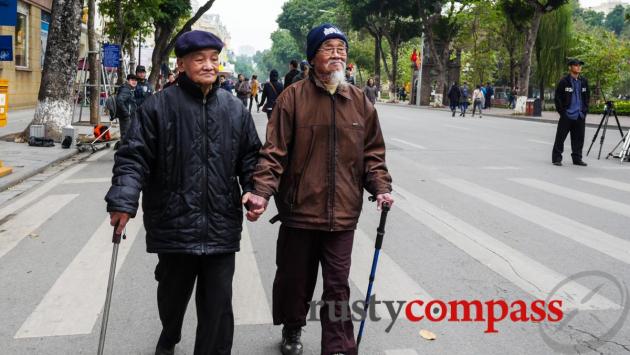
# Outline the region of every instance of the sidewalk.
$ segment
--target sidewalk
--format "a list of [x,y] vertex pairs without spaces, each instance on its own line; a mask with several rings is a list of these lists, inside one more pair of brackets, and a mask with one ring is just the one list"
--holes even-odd
[[[513,114],[513,110],[502,108],[493,108],[489,110],[483,110],[483,116],[492,117],[496,117],[514,119],[550,123],[557,124],[559,117],[556,112],[546,111],[542,111],[542,117],[537,117]],[[379,102],[378,104],[429,110],[444,111],[450,113],[450,109],[448,107],[440,108],[436,108],[428,106],[421,106],[409,105],[406,103],[389,103]],[[586,125],[590,127],[598,127],[602,118],[602,114],[589,114],[586,119]],[[618,116],[622,128],[626,129],[630,129],[630,117],[626,116]],[[613,128],[617,126],[614,117],[610,117],[608,124],[609,128]],[[470,106],[467,115],[472,113]],[[459,108],[456,115],[456,118],[459,113]]]

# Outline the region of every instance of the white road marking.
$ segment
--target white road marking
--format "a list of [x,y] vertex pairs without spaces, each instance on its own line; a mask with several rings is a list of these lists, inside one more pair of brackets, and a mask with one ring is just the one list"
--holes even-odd
[[385,355],[418,355],[417,351],[413,349],[395,349],[391,350],[385,350]]
[[496,207],[554,232],[623,262],[630,264],[630,242],[606,233],[602,231],[547,210],[538,207],[511,197],[460,179],[440,179],[439,182],[456,190],[481,200]]
[[31,192],[26,194],[22,197],[6,206],[0,209],[0,220],[22,208],[34,201],[38,200],[42,196],[68,178],[87,166],[87,164],[78,164],[67,169],[63,172],[35,189]]
[[79,195],[77,194],[65,194],[63,195],[50,195],[17,214],[17,215],[0,225],[0,258],[13,249],[21,241],[59,211]]
[[413,143],[401,139],[395,138],[391,138],[391,141],[393,141],[404,144],[417,149],[424,150],[426,149],[426,147]]
[[553,142],[544,141],[535,139],[528,139],[529,143],[530,142],[541,144],[548,145],[553,145]]
[[[471,225],[404,189],[397,185],[393,188],[397,195],[396,206],[406,212],[410,216],[431,229],[439,235],[493,271],[514,284],[537,299],[546,299],[554,288],[567,277],[547,267]],[[574,308],[591,310],[612,309],[621,308],[616,304],[602,296],[596,295],[584,304],[578,302],[591,292],[591,290],[573,281],[567,283],[563,289],[566,293],[556,296],[563,300],[563,309]]]
[[630,184],[628,183],[621,182],[614,180],[603,178],[579,178],[579,180],[580,180],[588,182],[615,189],[626,192],[630,192]]
[[468,131],[472,130],[470,128],[462,127],[455,125],[445,124],[442,126],[446,127],[461,130]]
[[602,209],[628,217],[630,217],[630,205],[622,203],[573,189],[568,188],[537,179],[523,178],[514,178],[509,180],[511,180],[529,187],[541,190],[548,193],[556,195],[598,208]]
[[487,166],[482,168],[482,169],[489,170],[520,170],[521,168],[513,166]]
[[[91,333],[104,305],[112,252],[112,227],[108,216],[46,294],[42,300],[16,333],[15,338],[23,338],[68,335],[85,334]],[[127,224],[126,232],[127,238],[120,243],[116,268],[116,275],[120,271],[142,225],[142,211],[139,210],[136,217]]]
[[236,253],[236,259],[235,272],[233,286],[233,304],[235,325],[272,324],[273,322],[268,300],[263,286],[250,235],[245,223],[243,225],[243,230],[240,244],[241,246],[240,252]]
[[73,179],[69,179],[63,182],[63,184],[79,184],[100,183],[111,183],[111,177],[107,178],[93,178]]
[[[381,250],[377,266],[376,277],[373,285],[372,294],[376,296],[376,300],[399,301],[408,301],[416,299],[421,299],[425,301],[429,301],[433,299],[426,290],[425,290],[415,281],[384,251],[387,247],[387,242],[385,239],[384,244],[384,249]],[[352,255],[352,265],[350,271],[350,278],[355,285],[361,292],[361,300],[364,300],[368,285],[374,252],[374,243],[362,230],[356,229],[354,237]],[[391,319],[388,310],[384,304],[378,304],[375,309],[381,317],[385,319]]]

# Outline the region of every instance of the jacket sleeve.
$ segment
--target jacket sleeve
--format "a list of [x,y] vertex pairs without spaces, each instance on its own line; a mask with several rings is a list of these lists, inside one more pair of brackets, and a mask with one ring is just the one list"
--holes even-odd
[[242,113],[242,119],[243,125],[241,138],[239,146],[239,157],[237,163],[237,172],[239,176],[239,181],[242,187],[243,193],[254,191],[253,176],[258,159],[258,155],[261,145],[251,114],[243,106]]
[[130,117],[131,113],[129,111],[128,103],[131,98],[132,93],[129,89],[123,86],[121,88],[116,96],[117,114],[118,117],[124,117],[122,118]]
[[556,110],[562,117],[565,113],[565,111],[563,102],[564,88],[564,84],[563,80],[560,80],[556,87],[554,98],[555,108],[556,106]]
[[266,84],[263,86],[261,100],[259,104],[261,106],[263,106],[267,98],[267,93],[268,87],[267,85],[269,84]]
[[266,129],[266,141],[260,152],[258,162],[254,176],[254,193],[268,199],[277,192],[281,177],[287,164],[288,160],[289,147],[292,141],[293,131],[293,117],[294,115],[291,95],[282,94],[276,102]]
[[121,146],[115,156],[113,171],[112,184],[105,198],[108,212],[125,212],[135,217],[138,207],[139,196],[145,181],[148,176],[156,154],[157,136],[156,118],[151,109],[152,105],[142,105],[137,112],[137,119],[133,120],[127,134],[127,139]]
[[391,184],[392,180],[387,168],[385,160],[385,145],[376,109],[366,104],[368,114],[366,122],[364,153],[364,181],[366,190],[374,196],[392,191]]

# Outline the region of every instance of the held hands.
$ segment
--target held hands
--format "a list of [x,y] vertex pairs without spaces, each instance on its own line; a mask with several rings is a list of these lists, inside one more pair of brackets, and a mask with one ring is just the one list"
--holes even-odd
[[125,227],[128,222],[130,218],[130,214],[123,212],[110,212],[110,225],[113,226],[117,226],[115,233],[121,236],[124,231]]
[[262,214],[263,214],[266,209],[268,202],[266,199],[260,196],[248,192],[243,195],[242,200],[243,205],[245,205],[248,210],[246,214],[247,219],[252,222],[257,221]]
[[377,206],[377,210],[381,211],[382,207],[382,204],[385,202],[391,207],[395,201],[390,193],[386,193],[384,194],[380,194],[376,196]]

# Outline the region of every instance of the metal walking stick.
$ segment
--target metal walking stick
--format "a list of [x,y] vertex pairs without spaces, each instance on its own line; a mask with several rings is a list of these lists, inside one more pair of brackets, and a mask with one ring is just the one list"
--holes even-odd
[[382,244],[385,231],[385,227],[387,215],[390,209],[390,205],[385,202],[382,205],[382,209],[379,226],[377,230],[377,237],[375,243],[375,248],[369,280],[367,292],[364,307],[364,316],[361,322],[358,334],[356,343],[358,348],[361,341],[365,324],[365,321],[367,317],[367,313],[369,306],[369,301],[371,297],[372,288],[375,277],[378,260]]
[[126,239],[125,233],[121,234],[117,234],[116,232],[118,225],[115,226],[113,235],[112,239],[113,247],[111,263],[105,303],[101,327],[99,343],[98,350],[98,355],[102,355],[103,353],[105,339],[112,294],[116,267],[117,257],[119,246],[121,239]]

